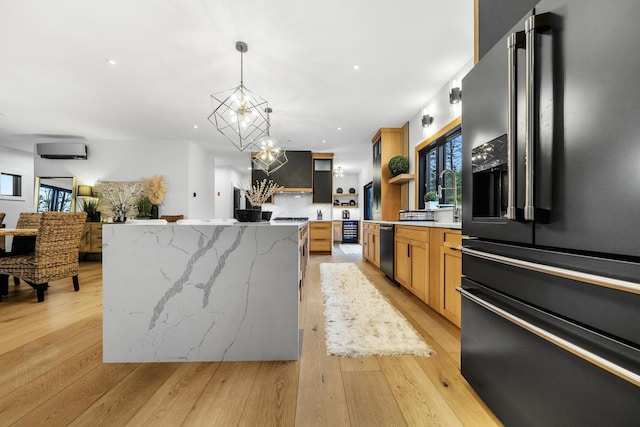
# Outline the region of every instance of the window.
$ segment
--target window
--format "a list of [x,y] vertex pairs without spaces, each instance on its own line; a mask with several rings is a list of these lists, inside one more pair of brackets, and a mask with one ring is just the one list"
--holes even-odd
[[20,175],[4,173],[0,173],[0,196],[22,196],[22,176]]
[[[419,162],[420,172],[419,177],[420,181],[418,206],[423,209],[425,205],[424,201],[424,197],[427,192],[438,192],[439,184],[445,189],[437,196],[441,205],[452,205],[454,202],[453,184],[456,186],[457,194],[457,205],[461,204],[462,195],[461,186],[462,180],[461,176],[462,158],[462,134],[460,126],[437,139],[423,149],[419,151]],[[452,170],[453,174],[446,173],[443,180],[440,176],[444,170]],[[455,185],[452,179],[455,174]]]
[[38,197],[38,212],[56,211],[61,212],[71,212],[72,191],[70,190],[52,186],[44,185],[40,185]]

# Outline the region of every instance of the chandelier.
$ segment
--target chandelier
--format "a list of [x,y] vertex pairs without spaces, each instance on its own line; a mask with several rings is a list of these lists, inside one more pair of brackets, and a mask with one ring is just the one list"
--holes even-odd
[[256,168],[261,170],[268,175],[281,168],[288,160],[284,147],[279,146],[276,139],[270,136],[270,118],[269,114],[272,112],[271,108],[267,108],[267,134],[254,143],[254,147],[256,151],[252,153],[252,163]]
[[340,177],[340,178],[344,176],[343,170],[341,166],[338,166],[336,170],[334,172],[334,177]]
[[252,145],[259,139],[267,134],[268,124],[267,101],[247,89],[243,83],[243,54],[248,51],[248,45],[239,40],[236,44],[236,49],[241,53],[240,70],[240,86],[211,95],[213,111],[207,118],[220,132],[241,151]]

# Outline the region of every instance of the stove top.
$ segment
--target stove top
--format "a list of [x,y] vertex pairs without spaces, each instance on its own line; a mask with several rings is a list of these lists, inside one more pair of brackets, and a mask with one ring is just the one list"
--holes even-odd
[[309,218],[307,217],[276,217],[271,220],[276,221],[288,221],[295,222],[308,221]]

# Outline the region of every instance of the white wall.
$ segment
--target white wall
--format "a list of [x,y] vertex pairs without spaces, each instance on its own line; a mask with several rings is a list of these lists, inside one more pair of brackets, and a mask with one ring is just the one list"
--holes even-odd
[[17,198],[0,196],[0,212],[4,212],[6,216],[3,222],[9,228],[15,227],[20,212],[34,212],[34,164],[33,153],[7,147],[0,146],[0,172],[22,175],[22,196]]
[[216,191],[215,180],[214,156],[194,143],[189,142],[188,179],[189,187],[188,192],[189,204],[189,208],[187,213],[188,217],[201,219],[212,218],[215,216]]
[[[183,214],[190,217],[190,196],[192,192],[189,183],[190,143],[173,141],[123,141],[99,140],[86,142],[88,149],[88,160],[61,160],[45,159],[35,156],[35,165],[34,172],[36,176],[76,176],[78,185],[82,184],[93,185],[98,181],[137,181],[158,174],[165,178],[167,189],[164,201],[159,208],[159,214]],[[196,169],[202,169],[204,164],[199,164]]]
[[[417,209],[415,198],[415,187],[418,177],[416,172],[417,160],[415,157],[415,147],[439,131],[452,121],[461,116],[461,103],[453,105],[449,103],[449,92],[452,87],[461,87],[462,78],[470,71],[473,66],[473,59],[470,59],[456,74],[452,76],[448,83],[439,90],[426,104],[426,105],[409,120],[409,162],[410,168],[409,173],[416,173],[416,181],[409,181],[409,209]],[[433,117],[433,123],[429,126],[425,128],[422,127],[422,116],[427,114]],[[462,102],[464,102],[464,92],[462,95]]]

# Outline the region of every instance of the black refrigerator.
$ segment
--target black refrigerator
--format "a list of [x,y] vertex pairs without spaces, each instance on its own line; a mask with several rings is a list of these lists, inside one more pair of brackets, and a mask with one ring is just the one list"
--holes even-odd
[[640,41],[640,2],[633,0],[598,1],[592,0],[543,0],[494,46],[463,79],[463,233],[472,237],[463,242],[461,369],[465,378],[505,425],[530,426],[577,425],[640,425],[640,55],[637,51]]

